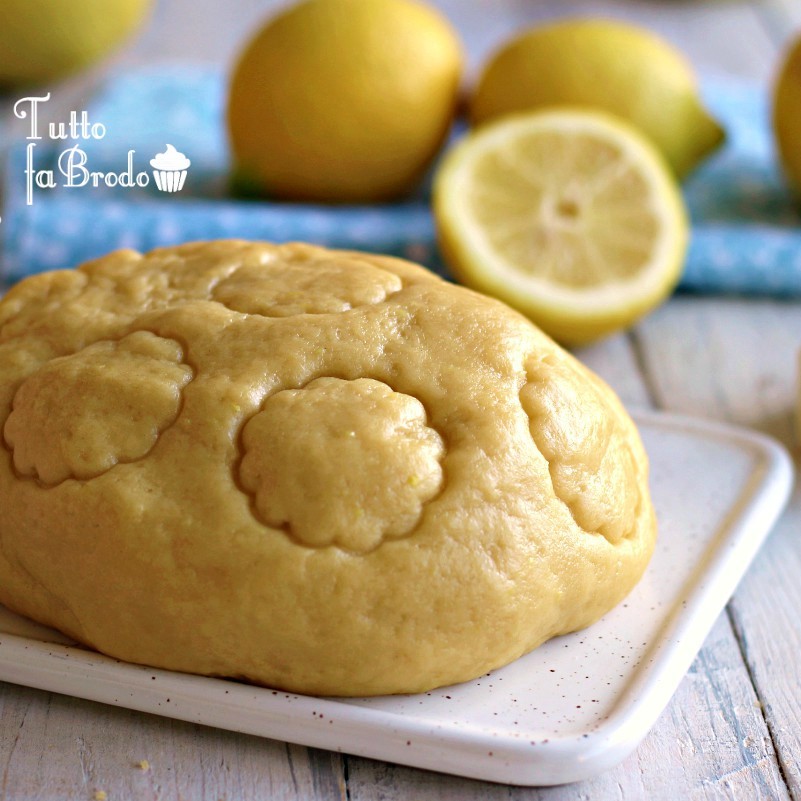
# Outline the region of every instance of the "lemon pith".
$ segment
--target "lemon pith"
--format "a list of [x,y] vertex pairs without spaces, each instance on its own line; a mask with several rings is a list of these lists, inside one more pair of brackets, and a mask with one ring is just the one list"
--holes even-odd
[[580,344],[627,326],[666,297],[678,282],[687,238],[686,217],[681,197],[657,151],[639,134],[613,117],[583,110],[554,110],[509,117],[468,136],[447,155],[435,181],[434,208],[443,255],[456,276],[465,284],[500,298],[529,316],[548,333],[565,343]]

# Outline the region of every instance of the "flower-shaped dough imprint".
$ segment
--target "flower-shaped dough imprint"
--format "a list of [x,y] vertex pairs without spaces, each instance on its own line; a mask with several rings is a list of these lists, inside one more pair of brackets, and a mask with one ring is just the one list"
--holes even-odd
[[243,266],[216,286],[212,298],[235,311],[269,317],[287,317],[302,314],[326,314],[343,312],[360,306],[380,303],[402,288],[402,281],[398,276],[356,258],[349,259],[343,266],[343,259],[299,258],[282,262]]
[[[636,520],[641,497],[640,484],[630,479],[638,474],[637,460],[630,444],[630,435],[627,429],[603,404],[603,399],[595,377],[583,373],[566,362],[558,365],[545,362],[528,366],[528,381],[520,392],[522,406],[529,418],[531,434],[539,451],[547,459],[555,493],[568,508],[575,522],[587,532],[603,535],[613,546],[633,534],[631,521]],[[597,397],[597,403],[587,403],[587,397]]]
[[439,493],[443,484],[442,460],[445,449],[440,435],[427,425],[425,409],[417,399],[394,391],[382,382],[364,378],[351,381],[328,377],[316,379],[301,389],[279,391],[268,398],[260,412],[243,428],[244,456],[240,466],[240,479],[245,489],[253,495],[256,515],[268,526],[285,529],[296,542],[313,547],[335,545],[352,552],[367,552],[385,540],[407,536],[417,527],[424,505]]
[[192,378],[192,370],[183,360],[182,347],[176,342],[144,331],[130,334],[118,342],[104,341],[93,344],[74,354],[52,360],[26,379],[15,393],[12,411],[4,426],[4,440],[13,453],[14,466],[19,473],[51,487],[69,478],[85,480],[97,477],[118,463],[135,461],[148,454],[163,431],[175,421],[180,410],[182,390]]

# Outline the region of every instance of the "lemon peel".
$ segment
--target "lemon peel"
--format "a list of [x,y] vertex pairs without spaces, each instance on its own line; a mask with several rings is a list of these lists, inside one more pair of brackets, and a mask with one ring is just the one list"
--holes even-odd
[[801,150],[798,145],[801,140],[801,37],[797,37],[785,53],[773,87],[773,99],[772,120],[775,139],[781,164],[785,174],[797,192],[801,192]]
[[392,198],[415,187],[446,137],[454,114],[463,60],[459,40],[447,20],[427,5],[409,0],[305,0],[272,19],[243,50],[231,80],[227,114],[237,182],[251,194],[268,194],[291,199],[330,202],[367,202]]
[[470,105],[471,120],[480,125],[506,114],[535,110],[556,105],[585,106],[617,115],[641,130],[662,152],[676,174],[682,178],[724,142],[725,134],[718,122],[706,111],[700,100],[692,67],[676,49],[659,37],[641,27],[612,20],[576,18],[540,26],[522,33],[509,41],[490,59],[481,75]]

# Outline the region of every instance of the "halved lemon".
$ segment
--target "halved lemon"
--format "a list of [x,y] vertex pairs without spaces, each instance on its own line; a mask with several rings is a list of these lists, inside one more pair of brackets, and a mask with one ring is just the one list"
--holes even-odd
[[529,113],[500,120],[468,135],[447,153],[437,173],[434,188],[434,211],[443,255],[456,277],[467,285],[501,299],[526,314],[547,333],[565,344],[583,344],[628,326],[665,299],[679,281],[687,245],[687,217],[681,194],[661,154],[634,128],[612,116],[597,111],[565,109]]

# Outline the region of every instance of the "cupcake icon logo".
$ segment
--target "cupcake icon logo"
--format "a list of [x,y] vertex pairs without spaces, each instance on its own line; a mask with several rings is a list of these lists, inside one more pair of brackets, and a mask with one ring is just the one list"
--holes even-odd
[[178,192],[183,188],[187,171],[192,162],[171,144],[167,144],[165,151],[156,155],[150,162],[158,190],[165,192]]

